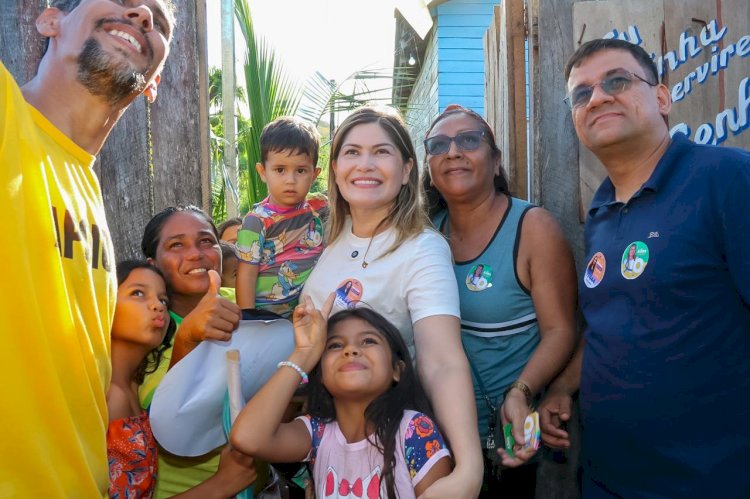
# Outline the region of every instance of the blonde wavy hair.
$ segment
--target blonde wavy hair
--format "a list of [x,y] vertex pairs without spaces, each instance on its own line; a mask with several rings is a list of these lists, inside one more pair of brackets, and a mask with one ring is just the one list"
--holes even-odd
[[351,214],[349,203],[341,194],[336,183],[336,174],[332,164],[338,157],[345,139],[351,130],[358,125],[377,123],[389,137],[401,154],[404,164],[410,160],[414,162],[407,183],[402,186],[391,208],[385,218],[379,222],[375,232],[384,226],[394,227],[397,235],[395,242],[382,256],[388,255],[400,247],[403,242],[422,233],[427,228],[432,228],[426,214],[424,190],[420,182],[415,150],[403,119],[395,109],[387,107],[372,107],[366,106],[357,109],[344,120],[336,131],[332,142],[329,165],[328,191],[330,210],[328,222],[328,240],[331,244],[342,234],[347,216]]

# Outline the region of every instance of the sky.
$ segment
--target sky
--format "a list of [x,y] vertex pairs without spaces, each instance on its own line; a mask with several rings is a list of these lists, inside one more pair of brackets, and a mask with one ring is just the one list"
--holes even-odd
[[[342,81],[357,70],[366,69],[392,67],[393,62],[395,27],[393,12],[395,0],[248,0],[256,31],[270,41],[289,74],[302,83],[317,70],[329,79]],[[208,39],[209,65],[219,67],[221,62],[220,0],[208,0]],[[242,46],[238,44],[235,52],[239,65],[244,58]],[[236,28],[239,41],[241,36]]]

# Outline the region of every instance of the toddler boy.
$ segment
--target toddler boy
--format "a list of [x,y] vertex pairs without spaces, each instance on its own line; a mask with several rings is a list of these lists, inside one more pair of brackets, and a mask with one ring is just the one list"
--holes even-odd
[[269,195],[247,214],[238,233],[237,247],[240,264],[237,272],[236,287],[237,304],[243,308],[260,308],[289,318],[298,301],[301,289],[323,249],[323,220],[328,214],[327,199],[321,194],[308,195],[308,191],[320,171],[316,166],[318,158],[319,136],[314,127],[296,118],[282,117],[268,124],[260,135],[261,163],[256,164],[256,170],[268,187]]

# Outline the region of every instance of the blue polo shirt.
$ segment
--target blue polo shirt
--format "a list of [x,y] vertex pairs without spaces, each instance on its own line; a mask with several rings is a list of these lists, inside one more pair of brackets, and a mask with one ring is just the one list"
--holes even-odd
[[737,149],[697,145],[678,133],[647,182],[627,203],[616,202],[613,184],[607,178],[594,196],[585,226],[586,266],[579,282],[581,307],[587,323],[580,392],[583,426],[584,496],[661,497],[750,497],[750,273],[750,153]]

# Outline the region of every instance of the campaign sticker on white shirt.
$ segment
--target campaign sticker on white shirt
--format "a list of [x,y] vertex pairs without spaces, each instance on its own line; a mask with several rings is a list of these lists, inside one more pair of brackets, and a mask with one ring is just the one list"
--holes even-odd
[[363,289],[361,282],[356,279],[350,278],[340,283],[335,292],[335,296],[334,307],[349,309],[355,308],[358,302],[362,299]]
[[595,288],[603,279],[606,269],[606,260],[602,252],[598,252],[593,255],[586,268],[583,279],[585,285],[589,288]]
[[636,241],[629,244],[624,251],[621,262],[621,272],[623,277],[629,280],[635,279],[641,275],[646,268],[649,258],[649,251],[647,245],[641,241]]
[[477,264],[471,268],[466,278],[466,285],[469,290],[474,291],[482,291],[492,286],[493,271],[489,265],[483,264]]
[[317,217],[313,217],[308,224],[303,236],[299,241],[300,245],[307,248],[314,248],[320,245],[323,239],[323,226],[321,220]]

